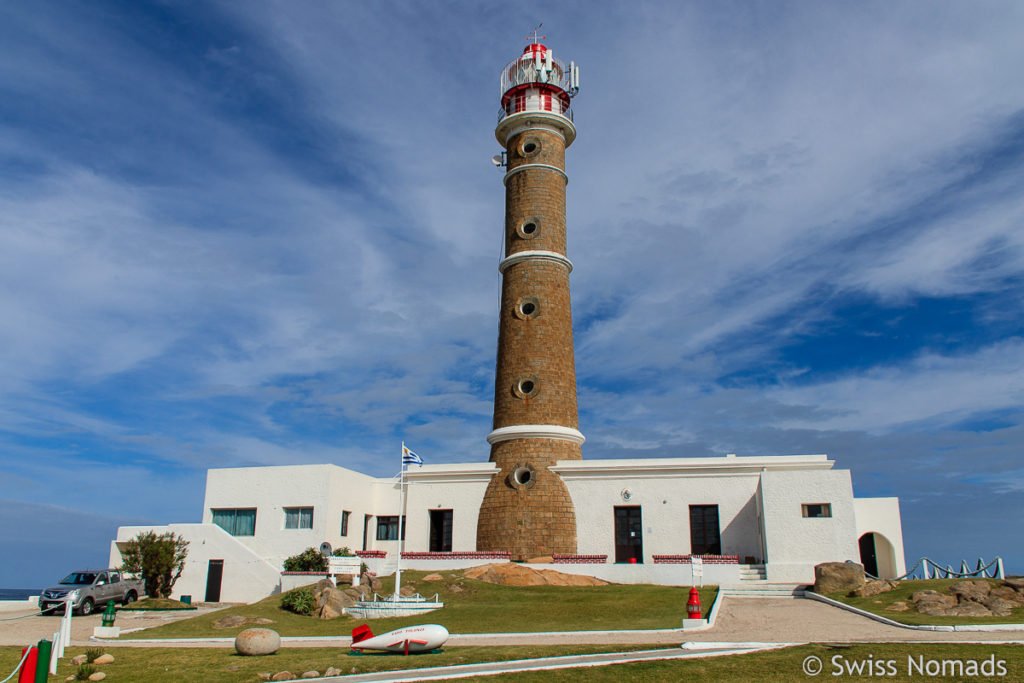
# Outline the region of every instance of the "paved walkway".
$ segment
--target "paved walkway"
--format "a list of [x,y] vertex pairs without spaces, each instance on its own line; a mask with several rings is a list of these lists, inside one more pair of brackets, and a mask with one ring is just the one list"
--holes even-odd
[[[990,632],[925,632],[885,625],[855,614],[811,600],[778,598],[766,599],[725,597],[716,625],[705,631],[685,631],[677,630],[577,632],[560,634],[453,634],[447,645],[624,644],[678,645],[684,642],[1024,642],[1024,631]],[[27,645],[44,637],[51,638],[59,626],[60,618],[31,616],[17,620],[0,621],[0,645]],[[126,634],[119,640],[104,641],[108,646],[183,647],[233,647],[233,636],[209,640],[129,642],[133,634]],[[185,617],[175,612],[131,614],[120,612],[116,624],[123,629],[155,626]],[[72,621],[72,645],[89,647],[93,627],[100,625],[100,614],[87,617],[74,617]],[[332,638],[283,638],[285,647],[348,647],[349,637],[340,634]],[[18,615],[7,613],[5,619]]]

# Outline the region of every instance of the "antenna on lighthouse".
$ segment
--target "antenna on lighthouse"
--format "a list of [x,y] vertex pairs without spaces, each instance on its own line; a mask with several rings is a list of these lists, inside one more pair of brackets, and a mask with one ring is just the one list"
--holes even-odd
[[[532,41],[533,45],[537,43],[541,40],[544,40],[548,37],[545,35],[538,36],[538,33],[541,28],[543,24],[541,23],[533,30]],[[531,40],[531,36],[527,35],[527,40]]]

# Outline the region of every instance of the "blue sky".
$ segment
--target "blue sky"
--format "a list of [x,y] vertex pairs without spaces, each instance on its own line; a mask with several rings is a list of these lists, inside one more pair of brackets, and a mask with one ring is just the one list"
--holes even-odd
[[380,476],[393,473],[402,438],[432,463],[487,459],[492,400],[503,205],[501,174],[492,167],[499,69],[521,51],[528,32],[541,21],[555,55],[581,65],[581,92],[574,104],[579,137],[567,154],[569,230],[581,423],[586,458],[827,453],[852,472],[857,496],[900,496],[908,560],[927,555],[948,563],[1002,554],[1011,570],[1024,573],[1024,457],[1024,171],[1023,4],[1016,2],[591,3],[89,2],[0,4],[0,526],[0,586],[37,587],[80,564],[103,565],[118,524],[199,521],[206,467],[332,462]]

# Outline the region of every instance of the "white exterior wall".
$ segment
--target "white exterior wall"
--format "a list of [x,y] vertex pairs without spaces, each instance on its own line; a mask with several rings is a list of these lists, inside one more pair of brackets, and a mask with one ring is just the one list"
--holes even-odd
[[463,464],[410,467],[407,474],[408,489],[406,506],[407,524],[405,550],[410,551],[429,551],[429,510],[453,509],[452,551],[475,551],[478,515],[486,488],[493,477],[499,470],[493,462],[477,464]]
[[109,567],[118,567],[123,563],[119,545],[136,537],[141,532],[152,531],[158,535],[169,532],[175,533],[189,542],[188,554],[182,575],[175,584],[171,597],[178,599],[183,595],[190,595],[194,603],[205,599],[209,559],[219,559],[224,561],[220,600],[224,602],[252,602],[277,592],[280,568],[264,560],[218,526],[211,524],[172,524],[167,526],[153,527],[140,526],[119,528],[116,540],[111,542]]
[[[856,519],[856,531],[858,539],[865,534],[873,533],[883,536],[888,545],[876,541],[876,557],[880,572],[884,578],[893,578],[906,574],[906,567],[899,502],[898,498],[887,497],[885,498],[855,498],[854,503]],[[892,576],[885,576],[891,572]]]
[[[767,558],[766,572],[769,581],[784,582],[814,583],[813,567],[820,562],[859,560],[851,478],[849,470],[782,470],[766,469],[761,476],[761,491]],[[832,516],[828,518],[803,518],[801,504],[812,504],[827,503],[831,505]]]
[[[739,555],[741,561],[748,556],[762,558],[760,531],[755,498],[758,481],[757,471],[731,471],[729,462],[717,459],[688,459],[601,461],[563,461],[553,468],[565,480],[576,509],[579,554],[607,554],[610,562],[615,562],[614,523],[614,508],[620,506],[640,506],[643,526],[643,547],[644,563],[653,563],[653,555],[690,554],[689,505],[718,505],[722,554]],[[629,489],[629,501],[624,498],[623,491]]]

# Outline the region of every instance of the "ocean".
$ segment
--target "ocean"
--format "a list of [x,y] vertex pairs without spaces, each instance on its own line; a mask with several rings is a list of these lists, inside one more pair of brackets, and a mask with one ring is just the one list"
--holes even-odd
[[26,600],[32,596],[38,596],[42,589],[12,589],[0,588],[0,601],[21,600]]

